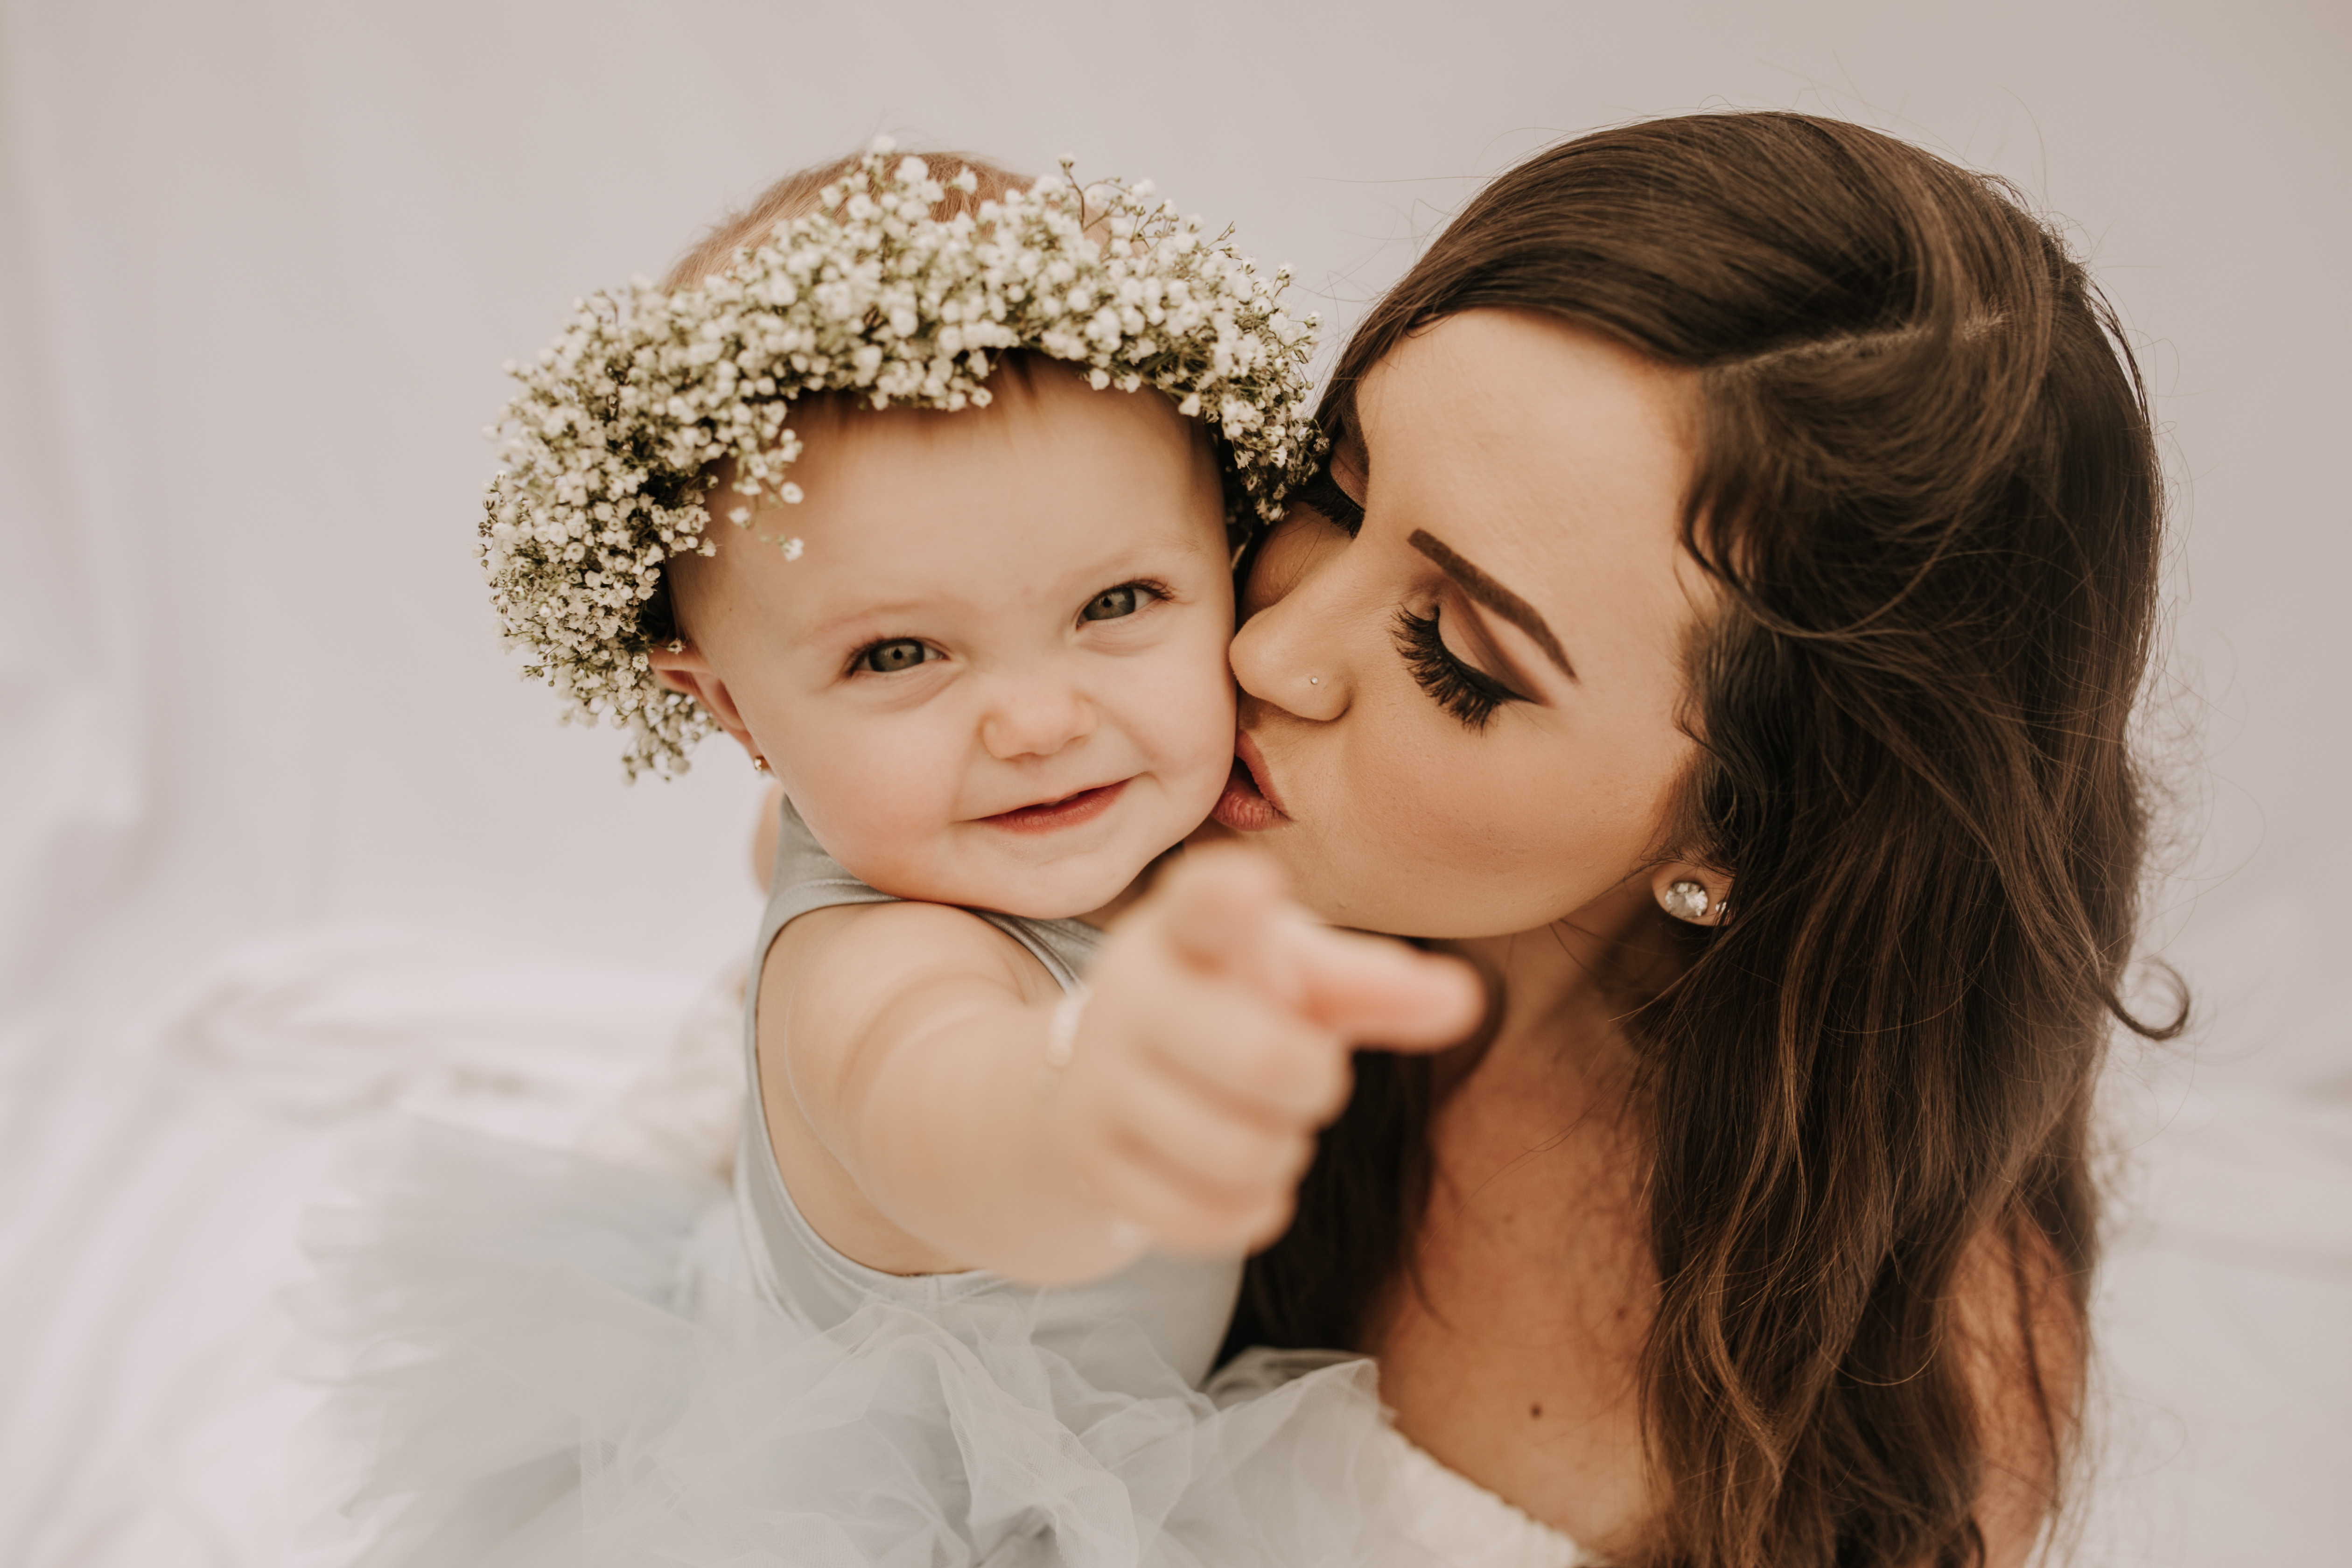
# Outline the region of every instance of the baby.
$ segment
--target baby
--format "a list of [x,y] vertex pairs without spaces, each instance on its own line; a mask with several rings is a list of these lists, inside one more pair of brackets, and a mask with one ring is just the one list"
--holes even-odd
[[[1096,922],[1127,897],[1139,872],[1209,816],[1233,766],[1234,695],[1224,657],[1234,621],[1222,489],[1208,440],[1158,392],[1097,392],[1051,361],[1013,358],[995,367],[990,406],[954,413],[829,407],[795,410],[801,504],[754,517],[751,530],[790,528],[803,545],[795,561],[752,537],[722,538],[715,557],[680,557],[670,576],[683,651],[656,651],[653,664],[774,773],[793,812],[774,896],[791,903],[754,986],[757,1074],[768,1136],[796,1207],[825,1241],[858,1262],[901,1276],[980,1266],[1039,1281],[1097,1276],[1139,1249],[1056,1148],[1048,1035],[1062,985],[1091,955]],[[1249,1240],[1167,1214],[1196,1247]],[[810,868],[815,845],[847,871]]]
[[[1282,1052],[1240,1038],[1234,1062],[1164,1061],[1090,1035],[1077,977],[1150,868],[1212,815],[1234,770],[1228,483],[1212,428],[1150,385],[1101,388],[1047,353],[1016,347],[993,363],[984,407],[881,409],[835,392],[793,408],[793,499],[758,506],[667,571],[671,620],[651,666],[774,774],[786,797],[770,912],[748,1005],[756,1102],[739,1176],[757,1272],[799,1311],[810,1310],[802,1224],[885,1296],[933,1294],[885,1280],[985,1270],[1035,1283],[1095,1279],[1133,1261],[1154,1242],[1219,1263],[1149,1262],[1118,1308],[1159,1332],[1160,1348],[1196,1380],[1224,1326],[1242,1251],[1278,1231],[1314,1129],[1345,1093],[1344,1051]],[[717,512],[733,493],[729,474],[712,490]],[[1285,383],[1269,423],[1291,417]],[[835,1319],[861,1298],[836,1291]]]
[[[374,1452],[364,1494],[394,1500],[384,1563],[630,1561],[1131,1563],[1265,1561],[1286,1531],[1350,1564],[1366,1505],[1316,1409],[1378,1419],[1368,1375],[1341,1365],[1233,1411],[1196,1393],[1223,1338],[1245,1249],[1279,1230],[1319,1126],[1344,1099],[1353,1043],[1438,1047],[1468,1028],[1476,992],[1458,965],[1311,923],[1254,858],[1213,849],[1150,875],[1222,803],[1260,804],[1234,781],[1233,548],[1309,468],[1318,447],[1303,409],[1305,342],[1248,265],[1135,190],[1014,180],[972,162],[950,181],[882,150],[783,182],[687,258],[668,287],[589,300],[522,380],[483,528],[485,560],[508,636],[580,710],[629,729],[631,767],[676,772],[698,734],[721,728],[781,784],[773,876],[745,1005],[749,1102],[729,1209],[612,1168],[547,1168],[468,1149],[396,1194],[374,1227],[398,1243],[348,1263],[367,1342],[415,1346],[352,1411]],[[1339,1479],[1312,1514],[1295,1479],[1328,1463]]]

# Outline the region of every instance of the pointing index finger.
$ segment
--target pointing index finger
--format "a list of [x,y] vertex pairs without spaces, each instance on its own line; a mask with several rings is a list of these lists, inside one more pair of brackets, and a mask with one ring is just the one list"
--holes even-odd
[[1283,926],[1283,938],[1292,950],[1284,967],[1298,987],[1298,1005],[1307,1016],[1353,1042],[1405,1049],[1440,1049],[1467,1037],[1486,1011],[1485,988],[1471,967],[1458,959],[1419,952],[1398,941],[1314,927],[1303,921]]
[[[1192,852],[1172,869],[1163,918],[1170,942],[1183,957],[1200,968],[1231,973],[1262,985],[1274,977],[1266,962],[1284,908],[1284,886],[1278,870],[1257,856],[1240,850],[1211,849]],[[1276,994],[1283,1001],[1294,1001],[1298,988],[1294,981],[1276,984]]]

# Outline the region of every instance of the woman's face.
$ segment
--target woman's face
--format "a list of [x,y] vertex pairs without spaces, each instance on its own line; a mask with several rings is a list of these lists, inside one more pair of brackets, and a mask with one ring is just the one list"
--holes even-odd
[[1257,789],[1237,779],[1218,815],[1285,865],[1302,900],[1336,923],[1404,935],[1466,939],[1533,930],[1618,895],[1661,853],[1669,798],[1696,749],[1680,727],[1685,635],[1709,590],[1678,542],[1678,519],[1690,478],[1695,380],[1578,326],[1522,313],[1480,310],[1450,317],[1401,343],[1364,380],[1332,477],[1361,510],[1360,525],[1295,510],[1256,562],[1231,657],[1242,690],[1240,751]]

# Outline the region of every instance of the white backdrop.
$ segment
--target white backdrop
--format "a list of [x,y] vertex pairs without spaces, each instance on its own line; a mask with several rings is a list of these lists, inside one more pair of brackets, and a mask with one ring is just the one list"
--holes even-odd
[[[776,175],[887,132],[1042,170],[1069,149],[1087,170],[1151,176],[1188,208],[1234,219],[1256,256],[1289,263],[1337,335],[1478,182],[1547,142],[1616,120],[1714,106],[1793,107],[1861,119],[2011,178],[2073,226],[2139,344],[2169,447],[2179,521],[2173,644],[2163,705],[2181,870],[2158,934],[2205,1005],[2195,1069],[2204,1089],[2324,1110],[2352,1101],[2346,1007],[2328,983],[2352,925],[2340,601],[2352,554],[2341,459],[2347,449],[2352,12],[2329,0],[1570,5],[1523,3],[824,5],[410,0],[373,6],[260,0],[0,0],[0,572],[13,621],[0,642],[0,997],[10,1130],[48,1122],[78,1060],[141,1005],[271,933],[384,927],[672,976],[699,975],[741,947],[753,916],[741,857],[755,781],[716,744],[686,783],[619,787],[616,735],[564,730],[498,648],[468,548],[504,358],[534,353],[574,294],[664,267],[700,226]],[[0,1153],[9,1199],[55,1176],[22,1135]],[[47,1243],[17,1232],[0,1263],[25,1267]],[[2352,1281],[2352,1250],[2320,1273]]]

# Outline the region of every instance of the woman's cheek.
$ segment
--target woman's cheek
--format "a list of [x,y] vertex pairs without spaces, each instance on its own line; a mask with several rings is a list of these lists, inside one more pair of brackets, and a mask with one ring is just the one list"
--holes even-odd
[[1480,773],[1475,759],[1458,759],[1449,735],[1432,733],[1413,709],[1360,690],[1348,743],[1317,748],[1315,753],[1273,757],[1276,777],[1298,828],[1267,836],[1267,847],[1282,854],[1302,899],[1328,919],[1402,934],[1416,934],[1415,922],[1432,912],[1427,902],[1462,877],[1461,848],[1485,827],[1464,795]]
[[1507,737],[1468,731],[1443,714],[1441,728],[1394,713],[1364,730],[1383,742],[1348,750],[1318,795],[1316,816],[1322,829],[1299,846],[1315,862],[1291,868],[1314,905],[1328,917],[1402,935],[1463,938],[1496,935],[1543,926],[1607,891],[1621,868],[1601,840],[1614,838],[1581,803],[1574,763],[1542,746],[1511,744]]

